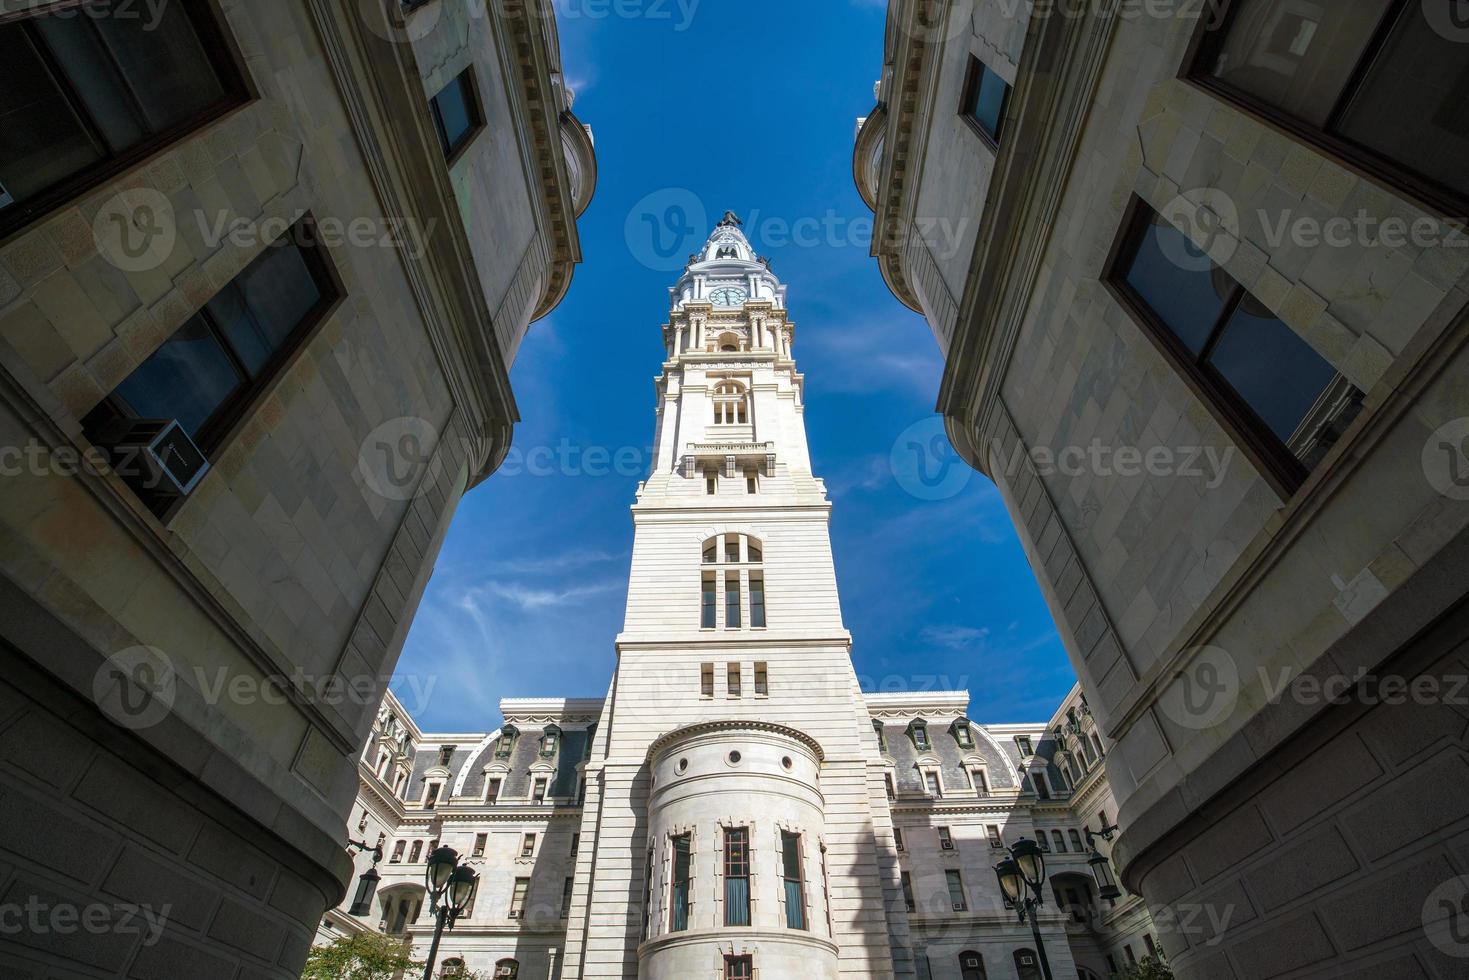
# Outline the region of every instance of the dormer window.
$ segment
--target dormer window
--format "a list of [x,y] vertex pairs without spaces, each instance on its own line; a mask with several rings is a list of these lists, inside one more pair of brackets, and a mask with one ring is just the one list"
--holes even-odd
[[973,748],[974,742],[969,723],[966,719],[959,719],[953,725],[951,730],[957,744],[962,748],[968,749]]
[[1028,758],[1034,755],[1034,749],[1030,738],[1026,736],[1017,736],[1015,740],[1020,753],[1023,758]]
[[920,750],[926,750],[931,747],[926,724],[924,720],[915,720],[909,724],[908,733],[915,747]]
[[440,747],[438,762],[438,766],[443,767],[448,767],[451,763],[454,750],[454,745],[445,745]]
[[885,735],[885,728],[880,720],[874,719],[872,723],[877,739],[879,751],[885,754],[888,750]]
[[513,725],[506,725],[502,730],[501,735],[496,743],[495,758],[501,760],[509,759],[516,739],[519,733]]
[[542,758],[550,758],[555,756],[559,748],[560,734],[560,729],[553,725],[546,728],[541,739],[540,754]]

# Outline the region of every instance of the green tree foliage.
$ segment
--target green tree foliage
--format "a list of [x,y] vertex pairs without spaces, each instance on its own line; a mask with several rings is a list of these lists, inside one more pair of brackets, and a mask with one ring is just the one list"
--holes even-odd
[[310,951],[302,980],[390,980],[402,973],[412,976],[423,968],[424,963],[412,960],[409,944],[403,940],[375,933],[360,933],[340,938],[325,946],[315,947]]

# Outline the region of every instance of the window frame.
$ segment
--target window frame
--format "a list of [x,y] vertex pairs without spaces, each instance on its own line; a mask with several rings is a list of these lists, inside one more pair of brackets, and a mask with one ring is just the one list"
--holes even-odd
[[[669,894],[669,932],[687,932],[691,927],[694,906],[692,887],[694,879],[694,853],[692,832],[686,832],[670,835]],[[685,875],[681,880],[678,876],[679,850],[680,841],[684,843],[685,865]],[[681,883],[684,889],[683,898],[683,924],[679,925],[678,889]]]
[[[1007,116],[1014,90],[1014,86],[978,56],[971,52],[967,54],[968,61],[959,106],[959,115],[993,152],[998,154],[1007,130]],[[999,122],[996,133],[991,134],[978,119],[972,108],[979,94],[981,83],[986,72],[995,76],[1005,88],[999,112]]]
[[[945,870],[946,885],[952,912],[964,912],[969,910],[967,890],[964,883],[961,869],[949,868]],[[955,901],[955,885],[956,881],[958,886],[958,901]]]
[[[184,3],[184,10],[207,58],[214,69],[224,92],[222,99],[183,121],[140,140],[136,145],[71,175],[31,199],[0,210],[0,242],[40,222],[95,189],[152,159],[187,137],[227,117],[258,98],[246,67],[214,2]],[[37,43],[33,21],[80,4],[52,5],[21,11],[0,19],[0,27],[25,31],[68,102],[90,133],[96,137],[96,124],[77,101],[71,83],[57,71],[45,46]]]
[[1195,356],[1126,279],[1154,217],[1162,215],[1140,195],[1134,194],[1125,212],[1106,264],[1101,282],[1200,401],[1281,498],[1288,501],[1305,482],[1310,471],[1269,428],[1236,390],[1205,362],[1245,297],[1254,295],[1220,266],[1233,284],[1200,354]]
[[1360,93],[1372,65],[1379,58],[1403,14],[1412,14],[1419,6],[1411,0],[1393,0],[1353,68],[1324,127],[1319,128],[1209,75],[1208,63],[1226,38],[1240,8],[1237,0],[1226,0],[1226,6],[1217,16],[1199,18],[1176,77],[1261,122],[1269,128],[1330,158],[1334,163],[1396,194],[1406,195],[1441,220],[1462,223],[1469,210],[1469,194],[1463,194],[1330,130]]
[[[193,311],[90,410],[83,421],[88,430],[93,424],[86,421],[105,413],[132,420],[144,418],[117,390],[160,348],[196,319],[201,321],[234,370],[243,378],[240,384],[200,426],[197,435],[190,438],[209,462],[216,463],[255,414],[347,298],[345,287],[318,233],[314,215],[309,211],[279,237],[262,248],[228,283],[232,286],[244,272],[271,249],[290,246],[296,248],[321,296],[252,377],[238,351],[230,343],[226,333],[207,306],[224,291],[224,287],[213,292],[206,303]],[[159,517],[165,522],[187,498],[172,500]]]
[[[723,923],[725,927],[745,927],[753,924],[752,910],[753,900],[752,892],[751,835],[748,826],[723,826],[723,845],[722,866],[724,886],[724,908]],[[742,879],[746,884],[742,922],[731,922],[732,906],[729,889],[729,882]]]
[[[809,917],[805,905],[807,898],[807,892],[805,872],[804,833],[782,829],[780,833],[781,849],[781,868],[782,894],[785,906],[785,928],[811,932]],[[795,877],[791,876],[786,861],[787,842],[791,842],[795,860]],[[799,922],[793,924],[792,911],[790,900],[791,891],[789,886],[796,883],[796,914]]]
[[[724,966],[723,975],[726,980],[753,980],[755,973],[753,963],[753,956],[749,954],[724,954]],[[732,972],[733,966],[741,966],[741,972],[737,973]]]
[[[429,108],[434,130],[445,160],[446,168],[452,169],[481,132],[486,128],[486,118],[480,94],[476,66],[471,62],[429,97]],[[449,142],[438,97],[456,83],[466,95],[466,106],[471,122],[456,144]]]

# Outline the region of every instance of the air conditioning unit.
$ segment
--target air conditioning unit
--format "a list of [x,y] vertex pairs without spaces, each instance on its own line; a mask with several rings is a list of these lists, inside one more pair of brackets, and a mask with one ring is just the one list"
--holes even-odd
[[942,850],[953,850],[955,846],[952,839],[948,839],[941,841]]
[[960,911],[965,911],[965,907],[963,903],[956,902],[952,904],[953,911],[959,912]]
[[520,919],[522,916],[522,912],[519,910],[510,910],[508,914],[508,918],[513,919]]
[[139,419],[120,418],[107,423],[96,433],[94,441],[108,450],[113,468],[140,496],[166,499],[183,497],[192,492],[210,468],[209,462],[177,420]]

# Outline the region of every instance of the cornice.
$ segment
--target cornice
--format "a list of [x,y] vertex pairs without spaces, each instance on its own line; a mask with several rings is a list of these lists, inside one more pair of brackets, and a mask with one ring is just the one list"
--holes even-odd
[[720,732],[755,731],[778,735],[800,743],[810,750],[819,762],[825,761],[825,752],[814,738],[796,729],[773,722],[729,719],[703,722],[685,726],[665,734],[654,741],[647,751],[647,759],[653,759],[669,746],[683,740]]
[[[552,77],[560,74],[559,52],[555,32],[555,11],[550,0],[504,0],[489,7],[496,11],[497,36],[506,39],[500,50],[506,77],[517,79],[526,130],[527,164],[540,213],[540,226],[546,230],[551,254],[545,290],[531,320],[542,318],[559,304],[569,287],[575,265],[582,260],[576,218],[580,212],[576,192],[596,177],[595,156],[584,128],[569,109],[560,109],[561,94]],[[566,153],[568,147],[586,158],[578,157],[579,181],[571,178]],[[580,210],[591,200],[589,192]]]
[[1099,0],[1078,17],[1033,17],[1029,23],[1007,125],[1010,131],[999,154],[949,352],[938,401],[952,443],[970,465],[988,474],[989,462],[977,440],[999,395],[999,384],[1012,353],[1075,160],[1079,144],[1119,18],[1115,14],[1120,0]]
[[411,44],[395,43],[390,30],[378,35],[364,21],[362,5],[346,0],[307,0],[310,12],[375,191],[386,215],[417,215],[421,227],[439,227],[439,233],[425,237],[421,256],[397,251],[446,382],[478,438],[467,450],[473,483],[493,472],[508,450],[514,423],[519,420],[505,363],[451,183],[424,101],[423,84]]

